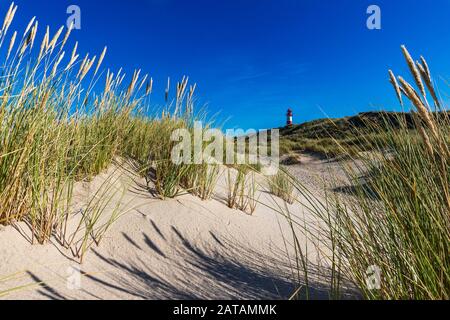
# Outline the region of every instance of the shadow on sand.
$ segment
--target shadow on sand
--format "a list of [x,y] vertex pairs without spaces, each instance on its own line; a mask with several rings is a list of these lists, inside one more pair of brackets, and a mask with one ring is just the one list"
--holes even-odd
[[[137,243],[136,238],[128,234],[122,233],[124,239],[132,244],[136,254],[126,255],[126,259],[110,258],[94,249],[92,254],[108,265],[108,276],[82,272],[84,278],[96,286],[101,286],[104,290],[114,292],[117,296],[134,299],[288,299],[296,289],[293,279],[297,279],[283,250],[269,245],[266,255],[254,250],[249,246],[245,246],[233,239],[219,236],[212,231],[208,233],[210,238],[201,243],[192,243],[173,225],[165,236],[152,220],[151,222],[157,231],[152,236],[162,238],[165,244],[171,238],[171,247],[165,247],[169,252],[164,252],[159,242],[152,240],[148,234],[142,234],[144,245]],[[48,299],[72,299],[46,284],[43,280],[30,272],[30,276],[35,283],[40,285],[38,293]],[[308,295],[310,299],[329,299],[329,292],[326,286],[310,280]],[[156,257],[164,261],[171,269],[162,273],[149,262]],[[82,290],[91,297],[101,299],[89,291],[89,286]],[[306,294],[303,287],[298,298],[305,298]],[[314,274],[316,270],[311,269],[310,274]]]
[[[86,277],[102,286],[128,294],[133,298],[150,299],[286,299],[295,291],[294,284],[288,279],[292,278],[289,263],[281,250],[276,254],[264,255],[241,245],[230,239],[221,239],[210,230],[211,241],[219,243],[219,250],[216,245],[210,246],[206,243],[199,245],[194,244],[184,237],[178,229],[172,226],[171,230],[174,242],[172,255],[168,255],[162,251],[148,235],[143,234],[146,246],[136,257],[125,262],[114,258],[108,258],[96,251],[93,252],[97,257],[112,267],[114,271],[110,274],[111,282],[86,273]],[[170,276],[163,277],[147,263],[146,255],[156,255],[162,259],[171,260]],[[325,287],[318,285],[310,285],[309,297],[317,299],[328,299],[328,292]],[[131,239],[128,235],[125,239]]]

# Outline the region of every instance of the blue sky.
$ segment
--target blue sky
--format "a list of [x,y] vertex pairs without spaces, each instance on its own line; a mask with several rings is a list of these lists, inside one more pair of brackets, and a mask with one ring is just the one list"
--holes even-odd
[[[326,116],[337,117],[369,110],[398,109],[398,104],[387,80],[387,69],[392,68],[396,74],[407,74],[407,69],[398,46],[405,44],[414,56],[425,55],[444,97],[450,92],[440,77],[450,79],[450,0],[371,0],[194,0],[137,0],[123,1],[99,0],[16,0],[19,7],[13,27],[22,30],[32,16],[36,15],[41,27],[48,24],[54,31],[67,20],[66,8],[73,3],[81,8],[81,30],[75,30],[71,39],[80,41],[79,52],[99,53],[106,44],[109,50],[103,66],[116,70],[123,66],[129,75],[136,68],[141,68],[155,79],[155,90],[152,98],[155,104],[163,103],[164,89],[167,77],[176,80],[187,74],[198,85],[197,96],[199,105],[206,104],[210,114],[219,113],[218,118],[228,128],[268,128],[284,125],[286,108],[293,108],[296,123]],[[374,3],[381,8],[381,30],[368,30],[366,8]],[[0,9],[5,12],[10,3],[1,0]]]

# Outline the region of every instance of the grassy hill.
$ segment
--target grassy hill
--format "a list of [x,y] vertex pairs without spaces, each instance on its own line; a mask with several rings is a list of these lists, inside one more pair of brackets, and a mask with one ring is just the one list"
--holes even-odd
[[[352,152],[359,150],[370,150],[377,141],[379,142],[387,127],[393,127],[395,128],[406,127],[414,133],[414,121],[411,113],[378,111],[374,112],[365,112],[352,116],[340,118],[326,118],[280,128],[280,153],[285,154],[297,151],[311,152],[323,154],[329,156],[336,156],[343,153]],[[449,112],[435,114],[438,118],[449,117]]]

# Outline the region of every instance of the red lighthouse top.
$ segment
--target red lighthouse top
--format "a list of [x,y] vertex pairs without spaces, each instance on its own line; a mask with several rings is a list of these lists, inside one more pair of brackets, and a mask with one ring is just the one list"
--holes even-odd
[[291,126],[293,122],[292,120],[293,116],[293,113],[291,109],[289,108],[288,107],[287,114],[287,120],[286,124],[287,126]]

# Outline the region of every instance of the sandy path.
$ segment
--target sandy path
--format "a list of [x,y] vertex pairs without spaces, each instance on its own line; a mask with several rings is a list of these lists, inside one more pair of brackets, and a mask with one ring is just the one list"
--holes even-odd
[[[46,245],[32,245],[13,227],[2,227],[0,234],[0,291],[20,286],[21,288],[6,295],[2,299],[207,299],[275,299],[288,297],[293,291],[291,266],[293,254],[292,238],[289,226],[284,218],[267,207],[281,202],[262,191],[260,195],[261,204],[252,216],[224,206],[223,196],[226,182],[221,177],[214,200],[204,201],[190,195],[184,195],[175,199],[162,201],[154,198],[135,184],[126,183],[127,189],[123,197],[119,201],[134,208],[116,222],[106,235],[99,247],[94,247],[87,255],[83,264],[79,265],[68,251],[61,248],[55,240]],[[80,203],[112,172],[108,172],[79,188],[74,198]],[[73,287],[73,268],[81,268],[80,286]],[[288,206],[291,211],[307,216],[307,212],[298,205]],[[19,224],[20,228],[24,234],[30,233],[25,225]],[[313,260],[317,253],[312,251],[307,253]],[[317,288],[318,298],[326,294]],[[306,240],[300,239],[305,246]]]

